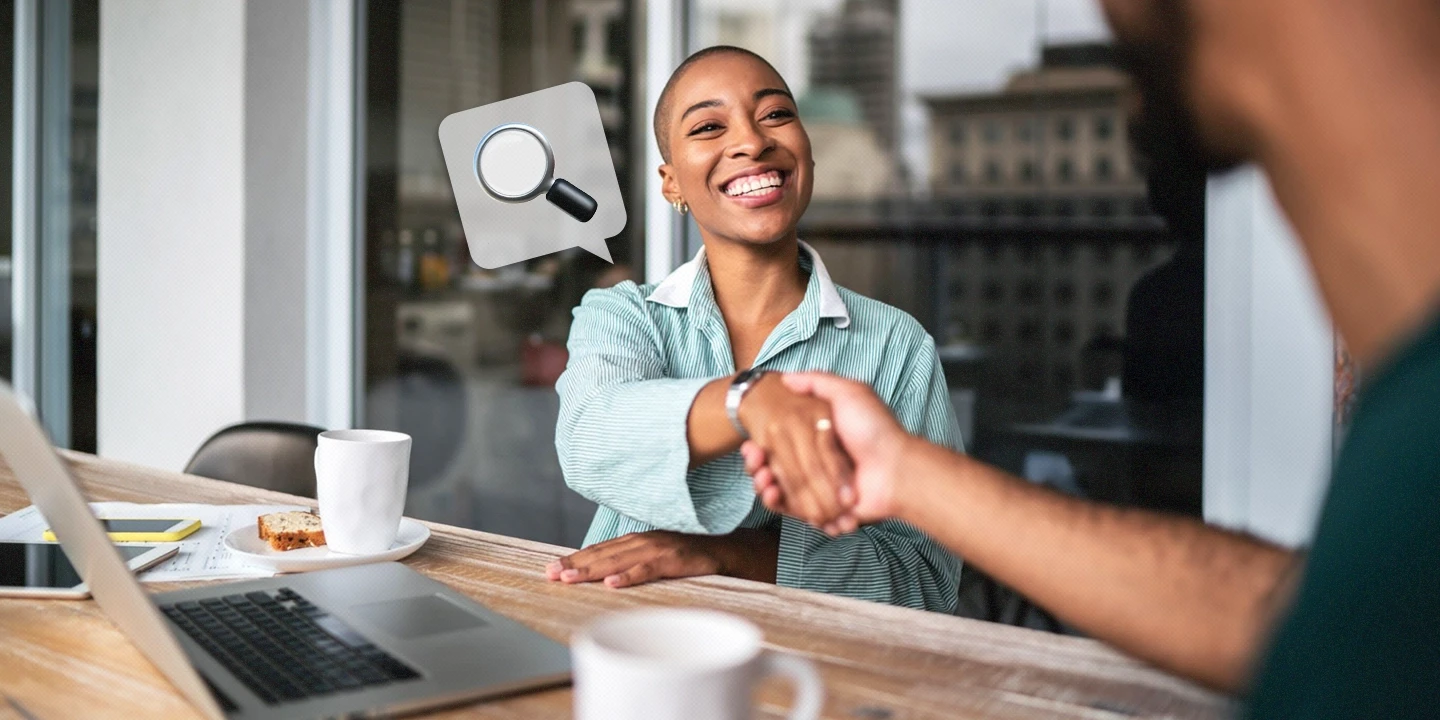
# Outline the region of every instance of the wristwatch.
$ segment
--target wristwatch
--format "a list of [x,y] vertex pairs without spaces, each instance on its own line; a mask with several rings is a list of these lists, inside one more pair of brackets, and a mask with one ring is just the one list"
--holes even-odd
[[749,439],[749,435],[740,421],[738,414],[740,404],[744,396],[767,371],[751,368],[737,374],[728,389],[725,400],[726,413],[732,425],[743,439]]

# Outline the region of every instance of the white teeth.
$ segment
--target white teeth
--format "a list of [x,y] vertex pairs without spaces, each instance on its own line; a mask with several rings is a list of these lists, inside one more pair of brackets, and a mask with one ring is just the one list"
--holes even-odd
[[725,193],[731,197],[743,195],[759,194],[782,184],[779,173],[774,171],[761,175],[744,178],[731,182]]

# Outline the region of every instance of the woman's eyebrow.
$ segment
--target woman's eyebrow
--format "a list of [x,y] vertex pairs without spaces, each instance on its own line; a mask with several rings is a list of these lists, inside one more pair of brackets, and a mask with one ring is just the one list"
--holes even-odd
[[787,90],[779,88],[766,88],[755,92],[752,99],[757,102],[767,97],[775,95],[781,95],[794,101],[793,95]]
[[[779,88],[766,88],[757,91],[752,95],[753,101],[757,102],[767,97],[775,95],[781,95],[794,101],[793,95],[787,90]],[[688,107],[682,114],[680,120],[683,121],[685,117],[695,111],[703,109],[724,106],[724,101],[717,99],[711,99],[696,103]]]
[[686,116],[695,111],[707,108],[718,107],[723,106],[723,101],[716,99],[711,99],[696,103],[687,108],[682,114],[680,120],[683,121]]

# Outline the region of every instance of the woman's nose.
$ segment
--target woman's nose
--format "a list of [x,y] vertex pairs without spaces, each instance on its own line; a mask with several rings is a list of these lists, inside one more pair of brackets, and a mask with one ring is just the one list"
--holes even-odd
[[763,128],[752,122],[745,122],[736,124],[732,143],[727,150],[727,154],[732,157],[739,157],[743,156],[757,158],[775,146],[775,140],[765,133]]

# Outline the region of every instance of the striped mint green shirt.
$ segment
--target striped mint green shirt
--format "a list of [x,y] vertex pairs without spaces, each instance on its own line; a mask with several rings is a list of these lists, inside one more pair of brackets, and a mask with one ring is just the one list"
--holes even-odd
[[[557,384],[561,404],[555,442],[567,485],[600,506],[585,541],[586,546],[631,533],[659,529],[698,534],[725,534],[739,528],[779,528],[778,585],[949,613],[955,610],[960,561],[913,527],[892,520],[834,539],[801,521],[771,513],[759,502],[737,452],[690,470],[687,430],[688,412],[702,385],[736,371],[728,333],[714,298],[704,250],[657,286],[626,282],[609,289],[589,291],[574,312],[567,367]],[[958,427],[933,341],[918,322],[904,312],[834,285],[817,253],[802,242],[801,263],[810,275],[804,300],[768,336],[753,365],[772,371],[825,370],[870,384],[908,430],[941,445],[961,450]]]

